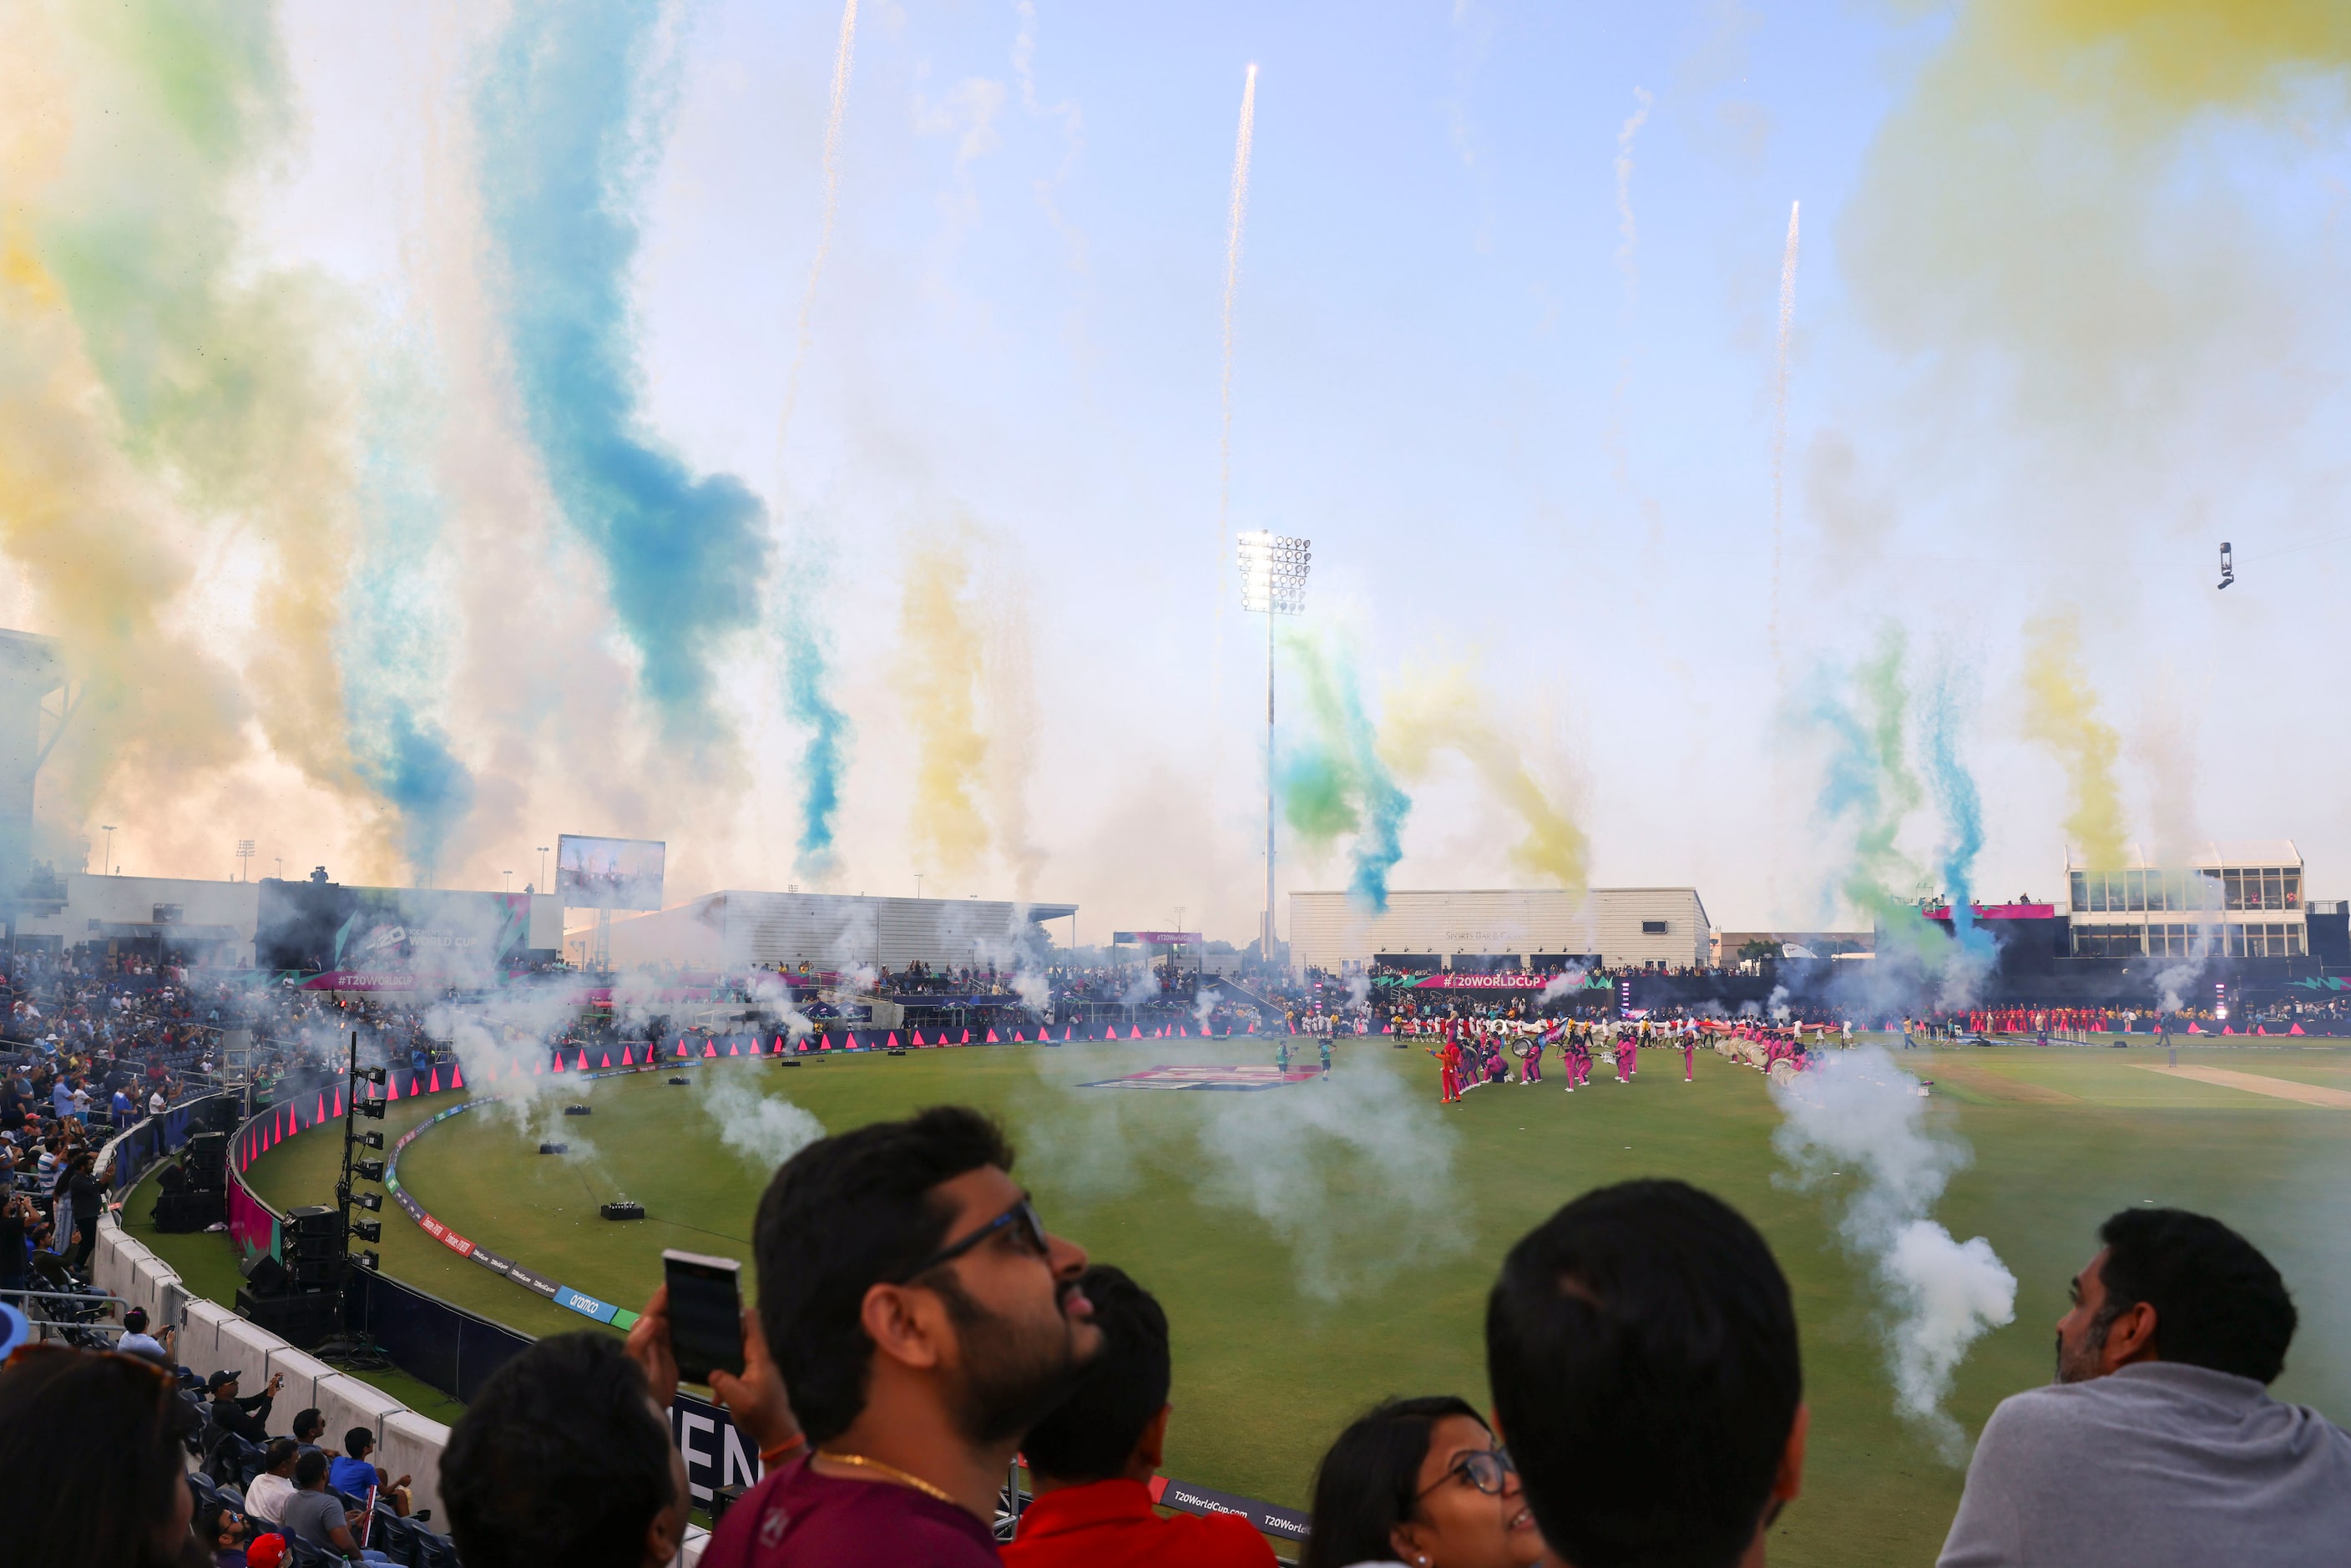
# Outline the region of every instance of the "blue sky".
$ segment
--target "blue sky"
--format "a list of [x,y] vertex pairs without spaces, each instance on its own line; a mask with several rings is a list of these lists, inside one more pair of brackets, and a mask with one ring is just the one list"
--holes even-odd
[[[1259,897],[1262,626],[1245,624],[1217,552],[1218,393],[1227,205],[1243,71],[1260,70],[1233,370],[1231,523],[1314,538],[1313,622],[1353,647],[1367,687],[1457,661],[1585,827],[1598,884],[1696,883],[1719,924],[1835,920],[1842,829],[1812,820],[1822,758],[1783,714],[1898,623],[1921,674],[1949,667],[1977,694],[1970,753],[1989,824],[1982,884],[2002,894],[2056,887],[2065,778],[2021,732],[2020,641],[2032,615],[2078,613],[2136,838],[2294,836],[2320,897],[2343,891],[2351,836],[2336,804],[2342,431],[2342,62],[2302,71],[2248,105],[2145,104],[2056,50],[2057,92],[1937,97],[1964,9],[1824,5],[866,4],[843,130],[839,217],[788,446],[777,431],[817,228],[837,5],[707,0],[673,11],[649,97],[652,156],[633,287],[646,429],[702,473],[733,473],[770,503],[788,559],[827,564],[820,600],[852,726],[841,890],[1012,893],[1002,856],[946,874],[910,848],[898,589],[905,559],[967,522],[984,542],[982,618],[1018,605],[1035,709],[987,708],[990,742],[1015,762],[1046,862],[1030,890],[1122,925],[1186,919],[1241,939]],[[254,194],[258,248],[327,271],[457,358],[484,351],[447,279],[496,267],[467,245],[464,105],[496,24],[450,7],[371,16],[297,3],[285,15],[306,116],[299,153]],[[727,685],[745,703],[746,773],[680,800],[651,737],[620,759],[562,719],[523,772],[462,688],[446,721],[477,772],[499,776],[444,881],[482,883],[554,831],[623,831],[673,839],[675,893],[789,879],[791,746],[749,648]],[[1506,883],[1510,821],[1462,768],[1419,786],[1396,886]],[[1790,383],[1779,666],[1771,653],[1772,375],[1782,247],[1792,199],[1804,213]],[[1620,232],[1618,138],[1646,93],[1625,186],[1638,241]],[[307,865],[351,831],[296,809]],[[1287,886],[1342,886],[1338,856],[1286,869]],[[2212,591],[2220,538],[2238,544],[2240,585]],[[574,610],[595,585],[572,564],[550,572]],[[619,772],[630,787],[582,793],[577,775]],[[1923,862],[1938,831],[1928,814],[1907,835]]]

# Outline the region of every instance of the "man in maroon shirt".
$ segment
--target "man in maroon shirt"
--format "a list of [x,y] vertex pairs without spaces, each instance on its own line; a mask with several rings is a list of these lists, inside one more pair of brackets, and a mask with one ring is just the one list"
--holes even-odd
[[1157,1301],[1119,1269],[1096,1264],[1081,1280],[1104,1343],[1069,1396],[1029,1432],[1023,1448],[1038,1494],[1002,1555],[1008,1568],[1274,1568],[1276,1558],[1265,1540],[1246,1520],[1229,1515],[1158,1517],[1149,1484],[1159,1468],[1170,1408],[1171,1359],[1166,1318]]
[[1023,1436],[1065,1394],[1102,1341],[1079,1281],[1087,1261],[1082,1249],[1046,1232],[1009,1173],[1014,1155],[997,1124],[967,1107],[934,1107],[903,1122],[876,1124],[810,1145],[779,1168],[758,1207],[754,1241],[761,1327],[811,1451],[770,1475],[729,1511],[701,1560],[705,1568],[991,1568],[999,1562],[990,1529],[1000,1488]]

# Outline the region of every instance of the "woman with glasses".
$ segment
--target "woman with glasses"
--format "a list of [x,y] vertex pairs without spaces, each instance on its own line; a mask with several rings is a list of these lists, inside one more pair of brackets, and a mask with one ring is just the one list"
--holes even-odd
[[1508,1454],[1472,1406],[1453,1396],[1384,1401],[1343,1430],[1319,1467],[1313,1496],[1311,1532],[1300,1559],[1301,1568],[1345,1568],[1364,1563],[1400,1563],[1407,1568],[1528,1568],[1541,1557],[1545,1547],[1521,1496],[1520,1482]]

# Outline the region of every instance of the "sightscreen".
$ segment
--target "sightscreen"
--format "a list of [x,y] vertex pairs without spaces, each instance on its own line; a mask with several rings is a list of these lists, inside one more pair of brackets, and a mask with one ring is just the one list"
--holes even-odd
[[559,837],[556,891],[565,906],[629,910],[657,910],[662,907],[665,844],[662,841],[565,835]]

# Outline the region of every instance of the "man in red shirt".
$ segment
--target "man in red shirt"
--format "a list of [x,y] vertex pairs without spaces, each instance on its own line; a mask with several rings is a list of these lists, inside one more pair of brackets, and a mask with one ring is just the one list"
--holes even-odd
[[1081,1283],[1103,1337],[1102,1349],[1065,1400],[1029,1432],[1023,1448],[1038,1495],[1002,1554],[1008,1568],[1274,1568],[1275,1555],[1262,1536],[1244,1520],[1228,1515],[1158,1517],[1149,1484],[1160,1465],[1170,1406],[1171,1362],[1166,1318],[1157,1301],[1120,1270],[1099,1264],[1085,1272]]
[[990,1528],[1007,1469],[1030,1427],[1059,1402],[1102,1343],[1079,1281],[1087,1262],[1083,1250],[1044,1231],[1026,1195],[1008,1176],[1014,1155],[994,1122],[967,1107],[933,1107],[902,1122],[875,1124],[810,1145],[780,1167],[760,1203],[754,1235],[760,1323],[810,1451],[770,1474],[728,1511],[701,1560],[705,1568],[993,1568],[999,1561]]

